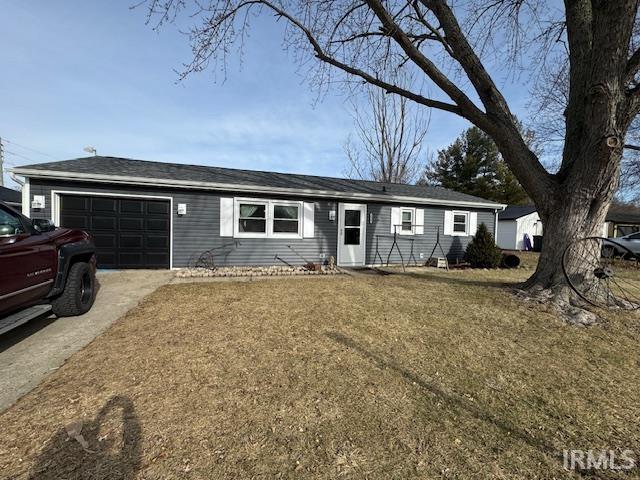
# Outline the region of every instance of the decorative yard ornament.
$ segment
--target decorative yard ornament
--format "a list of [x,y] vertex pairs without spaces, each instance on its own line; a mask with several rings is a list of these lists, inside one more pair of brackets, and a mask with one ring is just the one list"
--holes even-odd
[[610,239],[599,237],[587,237],[572,242],[564,251],[562,263],[563,271],[568,283],[574,292],[585,301],[595,306],[602,308],[636,310],[640,309],[640,284],[631,280],[628,273],[640,271],[640,260],[637,255],[623,245]]

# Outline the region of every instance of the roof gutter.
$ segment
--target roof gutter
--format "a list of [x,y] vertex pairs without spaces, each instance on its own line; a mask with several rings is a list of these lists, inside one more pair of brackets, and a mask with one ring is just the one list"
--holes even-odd
[[141,186],[178,188],[223,191],[233,191],[247,193],[282,194],[316,197],[390,202],[397,203],[411,203],[431,205],[460,206],[497,209],[504,210],[507,205],[490,202],[459,201],[422,198],[418,197],[381,195],[362,193],[351,193],[323,190],[231,184],[226,183],[173,180],[143,177],[79,173],[77,172],[64,172],[23,168],[18,167],[9,170],[13,173],[29,178],[83,181],[87,182],[114,183]]

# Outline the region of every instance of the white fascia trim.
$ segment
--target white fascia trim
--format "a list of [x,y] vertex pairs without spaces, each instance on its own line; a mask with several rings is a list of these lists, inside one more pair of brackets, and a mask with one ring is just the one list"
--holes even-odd
[[348,193],[324,190],[302,189],[278,187],[269,187],[206,182],[160,179],[112,175],[90,174],[71,172],[65,172],[16,168],[10,171],[25,177],[46,179],[71,180],[106,183],[116,183],[143,186],[213,190],[231,191],[251,193],[280,194],[315,197],[326,197],[334,199],[341,199],[367,201],[378,201],[396,203],[408,203],[432,205],[471,207],[497,209],[504,210],[507,205],[502,204],[466,201],[452,201],[414,197],[396,196],[389,196],[359,193]]

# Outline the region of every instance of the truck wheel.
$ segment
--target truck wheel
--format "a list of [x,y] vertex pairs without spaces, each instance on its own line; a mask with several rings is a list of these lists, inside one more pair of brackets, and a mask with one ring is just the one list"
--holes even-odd
[[95,299],[95,278],[93,270],[88,263],[82,262],[77,262],[72,265],[62,294],[51,302],[53,313],[59,317],[75,316],[84,314],[91,309]]

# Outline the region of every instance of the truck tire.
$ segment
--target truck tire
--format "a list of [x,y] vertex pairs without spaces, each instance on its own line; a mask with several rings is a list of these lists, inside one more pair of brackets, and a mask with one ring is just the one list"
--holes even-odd
[[93,270],[89,264],[85,262],[77,262],[72,265],[69,272],[64,289],[62,294],[54,299],[51,303],[53,313],[59,317],[64,317],[81,315],[89,311],[95,301],[96,285],[95,276]]

